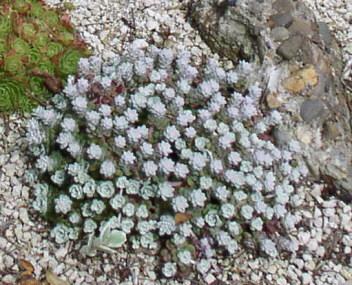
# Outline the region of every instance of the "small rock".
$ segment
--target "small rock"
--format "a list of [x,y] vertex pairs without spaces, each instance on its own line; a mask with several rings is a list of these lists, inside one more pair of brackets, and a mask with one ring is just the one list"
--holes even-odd
[[304,270],[305,269],[308,271],[313,271],[316,267],[316,265],[314,261],[312,260],[310,260],[306,262],[304,266]]
[[311,251],[316,251],[318,248],[318,243],[316,239],[310,239],[307,245],[308,249]]
[[298,234],[298,238],[301,244],[303,245],[307,244],[310,239],[310,233],[308,232],[301,232]]
[[318,76],[314,67],[313,66],[309,66],[309,67],[301,69],[294,73],[283,81],[283,85],[286,90],[293,93],[299,93],[304,90],[307,86],[316,86],[318,82]]
[[290,26],[293,21],[293,18],[290,12],[284,12],[286,13],[282,13],[274,15],[270,17],[270,21],[272,22],[272,26],[275,27],[286,27]]
[[291,138],[288,132],[285,130],[281,128],[274,128],[273,133],[274,138],[277,145],[279,146],[283,146],[287,145]]
[[10,255],[5,255],[3,259],[3,264],[4,262],[5,268],[11,269],[10,268],[14,265],[14,261],[13,257],[9,256]]
[[305,37],[309,37],[310,38],[313,36],[314,32],[313,26],[312,22],[300,19],[295,19],[289,27],[288,30],[289,30],[291,34],[299,34]]
[[296,133],[298,140],[307,145],[311,143],[313,135],[312,135],[311,131],[307,128],[305,128],[301,126],[300,126],[296,128]]
[[30,221],[28,216],[28,212],[26,208],[20,208],[19,211],[19,217],[21,221],[25,224],[30,224]]
[[16,171],[16,165],[12,163],[11,164],[7,164],[4,168],[5,172],[8,177],[10,177],[14,175]]
[[68,251],[67,248],[68,247],[63,247],[59,248],[59,249],[55,251],[55,255],[57,259],[61,259],[65,257],[66,256]]
[[328,26],[325,22],[317,22],[318,26],[319,32],[321,39],[325,45],[326,47],[330,47],[332,42],[332,36]]
[[300,114],[303,120],[308,123],[321,116],[325,113],[325,106],[324,102],[318,99],[309,99],[305,101],[304,101],[300,109]]
[[284,102],[282,98],[276,92],[272,92],[266,96],[266,101],[269,108],[274,109],[278,108],[283,105]]
[[277,54],[284,58],[285,59],[289,60],[296,56],[296,55],[298,51],[301,47],[304,41],[303,37],[300,35],[296,35],[294,36],[293,36],[281,43],[277,50]]
[[2,279],[2,283],[3,282],[6,284],[15,284],[16,282],[16,277],[12,274],[7,274],[9,275],[5,275]]
[[285,278],[283,277],[279,277],[276,281],[278,285],[287,285],[287,282]]
[[210,285],[214,283],[216,280],[217,279],[213,276],[215,275],[209,274],[205,277],[205,282]]
[[303,269],[304,265],[304,261],[301,259],[296,259],[295,258],[294,263],[300,270]]
[[260,282],[260,276],[257,274],[253,272],[252,272],[250,277],[251,281],[256,283]]
[[342,268],[341,272],[340,272],[343,277],[348,280],[351,280],[351,285],[352,283],[352,269],[350,269]]
[[289,31],[284,27],[275,27],[271,32],[271,36],[274,41],[283,41],[288,39],[289,37]]
[[341,135],[341,131],[339,127],[339,124],[335,122],[329,122],[331,121],[327,122],[326,122],[323,127],[323,135],[328,139],[333,140],[339,136]]
[[302,275],[302,284],[310,284],[312,281],[312,276],[308,273],[304,272]]
[[1,247],[6,247],[6,246],[8,242],[6,239],[0,236],[0,243]]
[[321,257],[325,255],[325,251],[326,252],[324,247],[323,246],[319,246],[316,251],[317,256]]
[[277,269],[276,265],[273,265],[269,266],[269,268],[267,270],[269,273],[274,274],[276,273]]
[[277,11],[282,13],[285,12],[292,11],[294,9],[293,2],[292,4],[291,0],[278,0],[273,3],[273,8]]

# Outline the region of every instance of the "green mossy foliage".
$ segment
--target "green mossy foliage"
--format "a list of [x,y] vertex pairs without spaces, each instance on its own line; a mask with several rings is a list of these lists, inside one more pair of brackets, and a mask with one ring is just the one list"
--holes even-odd
[[0,0],[0,113],[25,112],[29,111],[40,102],[44,102],[52,95],[51,90],[47,89],[45,82],[48,77],[54,77],[64,83],[68,75],[77,73],[79,59],[90,55],[89,50],[76,37],[75,33],[67,22],[62,20],[58,10],[49,9],[40,0]]
[[33,106],[33,104],[28,97],[24,96],[24,86],[16,80],[6,79],[0,79],[0,109],[4,112],[10,112],[16,108],[16,105],[20,103],[23,111],[30,111]]

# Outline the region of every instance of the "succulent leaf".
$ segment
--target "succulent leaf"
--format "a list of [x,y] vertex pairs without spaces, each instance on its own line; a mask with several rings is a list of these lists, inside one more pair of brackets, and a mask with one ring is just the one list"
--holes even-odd
[[58,14],[54,11],[46,11],[44,14],[44,18],[49,26],[52,28],[58,26],[59,22],[59,18]]
[[23,64],[21,56],[16,54],[17,55],[13,55],[5,56],[4,61],[4,70],[8,72],[13,75],[16,75],[21,74],[25,72],[25,68]]
[[51,42],[48,44],[47,55],[50,57],[52,57],[58,54],[64,50],[64,47],[59,43],[55,42]]
[[70,49],[64,53],[60,60],[60,69],[61,73],[65,76],[68,76],[69,74],[73,74],[76,72],[78,65],[79,60],[81,56],[81,54],[78,50]]
[[42,32],[37,34],[35,39],[33,43],[33,46],[38,49],[41,50],[45,50],[49,42],[50,41],[47,33]]
[[[12,112],[16,112],[19,108],[23,113],[27,112],[30,112],[35,105],[33,101],[31,101],[29,97],[21,95],[20,95],[17,102],[14,102],[14,105],[12,110],[10,111]],[[0,108],[1,110],[1,106]]]
[[20,55],[27,55],[30,51],[30,46],[26,41],[21,38],[15,38],[12,42],[12,47],[17,54]]
[[44,73],[54,74],[55,72],[55,67],[53,63],[47,58],[42,58],[40,62],[39,61],[37,66],[39,70],[40,71]]
[[66,30],[65,30],[61,32],[58,37],[61,42],[66,46],[67,46],[71,45],[74,41],[74,35],[70,32],[69,32]]
[[22,31],[23,37],[24,38],[28,40],[29,40],[35,37],[37,30],[36,32],[35,26],[31,23],[24,23],[22,27]]
[[18,12],[23,13],[27,12],[30,8],[30,3],[26,0],[15,0],[14,3],[14,7]]
[[42,6],[39,2],[33,2],[31,5],[30,14],[37,18],[39,18],[44,14],[44,10]]
[[[5,79],[1,79],[0,82],[0,109],[4,112],[12,112],[17,109],[17,105],[18,105],[21,99],[19,98],[26,98],[24,95],[24,89],[21,83],[14,80]],[[22,102],[26,105],[28,105],[28,102]]]
[[110,248],[117,248],[122,246],[126,241],[127,240],[126,235],[124,232],[117,230],[113,230],[111,231],[107,231],[102,238],[102,242],[104,246],[106,246]]
[[41,59],[41,54],[39,50],[35,48],[31,48],[31,50],[29,52],[29,62],[32,64],[38,64],[38,63]]
[[6,42],[5,40],[0,38],[0,59],[1,57],[5,52],[6,50]]
[[48,91],[45,87],[44,82],[46,80],[40,77],[34,76],[30,78],[29,85],[32,92],[37,95],[43,95],[47,93],[48,93]]
[[3,15],[5,16],[0,16],[0,38],[4,38],[11,30],[11,21],[9,16]]

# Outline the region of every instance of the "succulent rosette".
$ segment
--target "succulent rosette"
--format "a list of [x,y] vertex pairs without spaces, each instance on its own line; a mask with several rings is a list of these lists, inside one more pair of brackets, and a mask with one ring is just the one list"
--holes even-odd
[[30,1],[26,0],[14,0],[13,3],[13,8],[20,13],[25,13],[29,11],[31,6],[30,5]]
[[40,19],[44,14],[45,9],[42,4],[38,1],[32,1],[31,6],[31,10],[30,8],[29,14],[36,19]]
[[6,50],[6,43],[5,39],[0,39],[0,58],[3,57],[4,54]]
[[70,32],[66,30],[62,30],[64,31],[60,31],[57,36],[59,41],[63,44],[63,45],[68,46],[72,45],[75,39],[73,34]]
[[55,75],[55,66],[53,62],[48,58],[42,58],[38,63],[36,67],[41,73],[46,74]]
[[34,24],[30,23],[24,23],[21,28],[21,32],[20,32],[23,38],[29,41],[35,38],[37,31],[37,30]]
[[63,75],[67,76],[70,74],[74,74],[77,69],[79,60],[81,57],[81,53],[78,51],[73,49],[69,49],[61,56],[59,64],[60,70]]
[[29,100],[23,101],[21,101],[21,98],[25,98],[27,99],[24,95],[24,88],[21,84],[21,83],[13,80],[5,79],[1,79],[0,82],[0,109],[5,111],[6,112],[12,112],[18,108],[19,108],[19,104],[24,103],[24,106],[27,112],[28,111],[30,110],[29,105]]
[[50,41],[48,34],[44,32],[40,32],[36,35],[35,39],[33,39],[32,43],[33,47],[41,51],[45,51]]
[[64,50],[64,48],[60,43],[56,42],[50,42],[48,45],[47,50],[47,54],[49,58],[50,56],[50,58],[60,53]]
[[23,74],[25,72],[25,68],[24,64],[22,60],[22,56],[19,54],[15,54],[13,55],[8,55],[4,57],[4,68],[3,66],[4,71],[9,73],[11,75],[15,76],[19,74]]
[[29,85],[29,86],[33,93],[41,96],[47,94],[48,92],[48,91],[44,86],[44,79],[40,77],[33,76],[30,78]]
[[11,23],[10,16],[5,14],[6,15],[2,15],[2,13],[0,13],[0,38],[3,38],[9,34],[11,30]]
[[11,41],[10,40],[10,44],[13,50],[16,54],[17,55],[22,55],[20,56],[27,55],[30,51],[30,47],[29,43],[24,40],[21,38],[16,38]]
[[46,20],[46,23],[49,27],[54,28],[58,28],[59,24],[59,16],[57,12],[52,10],[47,10],[43,13],[45,14],[41,17]]
[[[75,45],[76,35],[71,27],[66,27],[68,23],[61,22],[59,12],[45,6],[42,1],[36,0],[6,0],[1,2],[0,13],[0,72],[5,78],[19,82],[24,88],[25,92],[21,92],[21,96],[28,96],[25,98],[14,98],[14,102],[32,102],[29,104],[24,104],[22,109],[22,104],[10,104],[7,95],[0,97],[0,105],[5,107],[0,107],[0,113],[6,110],[21,111],[28,110],[29,106],[35,105],[39,102],[43,102],[48,99],[50,94],[53,90],[57,91],[58,86],[62,86],[69,74],[75,74],[77,70],[77,63],[79,58],[87,56],[89,53],[83,44]],[[51,81],[57,83],[54,88],[50,88],[46,81],[51,75]],[[63,67],[63,72],[59,69]],[[6,103],[11,105],[6,107]]]
[[[81,237],[91,236],[83,251],[89,255],[95,253],[91,240],[94,235],[100,249],[108,250],[100,238],[107,224],[126,235],[131,247],[154,252],[161,250],[167,251],[165,277],[172,277],[176,269],[183,271],[203,259],[200,269],[204,274],[209,266],[209,260],[216,254],[235,254],[244,240],[250,238],[257,247],[274,243],[275,237],[267,235],[262,229],[269,223],[277,223],[279,227],[285,227],[283,222],[291,209],[290,198],[298,192],[295,187],[307,173],[305,165],[294,163],[300,144],[294,140],[287,146],[278,147],[272,142],[270,134],[273,128],[281,123],[281,114],[275,110],[265,114],[260,111],[259,103],[263,90],[250,78],[256,71],[256,66],[242,61],[234,70],[225,70],[216,59],[211,58],[203,65],[193,63],[190,52],[165,49],[150,45],[145,40],[136,40],[125,52],[103,64],[100,58],[92,57],[81,62],[81,77],[70,78],[62,94],[57,94],[48,108],[37,107],[28,123],[27,140],[33,159],[34,171],[38,173],[38,183],[49,185],[48,194],[52,199],[44,216],[58,226],[64,221],[68,231],[75,228]],[[69,70],[78,57],[69,50],[66,55],[67,63],[62,62],[61,70]],[[58,173],[66,179],[59,186],[56,177]],[[39,204],[43,197],[36,194],[34,200]],[[69,216],[80,216],[71,223]],[[43,151],[38,157],[38,149]],[[52,236],[57,237],[54,229]]]
[[39,50],[35,48],[31,48],[27,56],[28,56],[29,59],[29,63],[33,66],[37,65],[40,61],[41,60],[41,56],[42,56]]

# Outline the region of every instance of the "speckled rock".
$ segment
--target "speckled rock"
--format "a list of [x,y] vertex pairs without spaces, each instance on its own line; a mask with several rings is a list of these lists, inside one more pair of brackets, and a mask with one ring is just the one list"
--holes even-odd
[[289,32],[286,28],[282,27],[276,27],[272,29],[271,33],[271,37],[272,37],[274,41],[283,41],[288,39],[289,37]]
[[271,25],[274,27],[289,27],[293,21],[293,17],[291,13],[292,12],[285,12],[283,13],[279,13],[274,15],[270,17]]
[[213,51],[232,60],[241,59],[245,59],[251,61],[258,61],[262,59],[264,45],[258,33],[259,31],[255,24],[259,21],[248,14],[241,13],[237,6],[233,7],[227,4],[227,1],[221,1],[206,0],[202,1],[199,1],[189,7],[190,21],[193,27],[194,27],[199,31],[202,38],[209,46]]
[[277,54],[284,58],[284,59],[289,60],[295,57],[300,49],[304,43],[304,37],[301,35],[292,35],[294,36],[289,36],[289,38],[283,42],[281,44],[278,48],[277,50]]
[[308,123],[326,114],[325,109],[326,111],[326,108],[324,102],[318,99],[308,99],[302,104],[300,110],[300,114],[303,120]]

